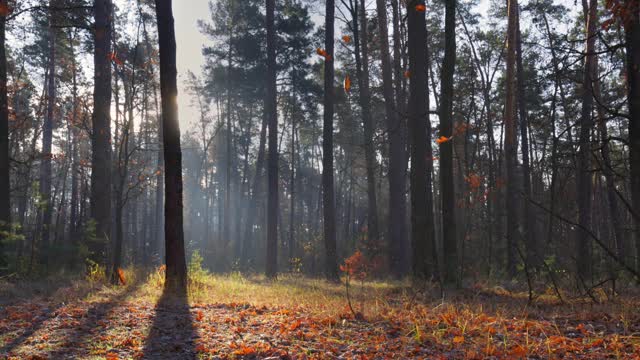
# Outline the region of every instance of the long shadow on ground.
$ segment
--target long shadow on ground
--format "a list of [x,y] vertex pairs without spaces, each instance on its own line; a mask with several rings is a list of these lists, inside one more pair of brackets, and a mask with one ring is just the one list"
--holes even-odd
[[144,346],[143,355],[142,359],[196,359],[195,342],[198,336],[194,326],[188,302],[188,297],[186,293],[171,293],[164,291],[157,304],[155,310],[155,316],[147,339]]
[[[31,317],[31,321],[29,325],[21,334],[2,346],[0,349],[0,357],[9,353],[24,343],[39,330],[41,329],[46,322],[55,318],[58,314],[58,313],[65,305],[63,302],[51,308],[47,306],[37,310],[36,314]],[[64,285],[59,285],[50,289],[46,292],[34,292],[34,294],[42,294],[45,298],[52,295],[52,294],[65,286],[69,286],[70,283],[64,282]],[[76,296],[79,301],[95,289],[89,288],[85,288]],[[0,311],[0,315],[6,315],[2,311]],[[16,299],[15,303],[20,303]]]

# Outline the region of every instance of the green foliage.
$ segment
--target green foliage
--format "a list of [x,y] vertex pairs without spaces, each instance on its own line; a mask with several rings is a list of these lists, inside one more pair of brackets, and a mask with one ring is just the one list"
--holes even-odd
[[103,265],[101,265],[90,259],[86,259],[86,263],[87,273],[85,277],[88,282],[92,284],[103,283],[107,283],[106,267]]
[[206,280],[209,274],[207,270],[203,268],[203,258],[198,250],[197,250],[192,253],[192,255],[188,265],[188,291],[190,295],[194,295],[202,292],[205,288]]

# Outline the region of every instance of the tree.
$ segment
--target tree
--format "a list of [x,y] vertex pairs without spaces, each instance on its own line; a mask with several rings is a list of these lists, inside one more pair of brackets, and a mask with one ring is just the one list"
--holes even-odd
[[582,105],[580,120],[579,152],[577,165],[578,169],[576,179],[577,187],[578,221],[581,227],[575,231],[577,269],[577,273],[582,282],[590,281],[591,273],[591,260],[590,239],[587,231],[591,226],[592,198],[592,187],[591,160],[592,155],[591,142],[591,134],[593,127],[593,119],[592,115],[593,109],[594,81],[593,77],[596,64],[594,52],[595,48],[597,11],[597,0],[590,0],[587,8],[586,4],[584,10],[586,16],[585,20],[586,32],[585,60],[584,65],[581,99]]
[[160,54],[160,84],[162,108],[162,117],[165,175],[165,232],[166,268],[165,289],[171,292],[186,294],[187,278],[187,272],[185,255],[183,225],[183,191],[182,168],[182,155],[180,141],[180,131],[178,119],[177,94],[176,43],[171,0],[155,0]]
[[326,263],[325,273],[328,279],[334,281],[338,281],[338,274],[336,246],[335,201],[334,185],[333,148],[333,132],[334,98],[335,89],[334,84],[334,42],[335,4],[334,0],[326,0],[325,25],[324,87],[323,141],[322,146],[323,153],[322,164],[323,213],[324,223],[324,236]]
[[0,8],[7,10],[0,13],[0,272],[7,262],[5,258],[3,242],[8,238],[7,233],[10,229],[11,215],[10,192],[10,160],[9,137],[9,121],[7,87],[8,82],[7,73],[6,29],[6,19],[8,15],[8,8],[7,0],[2,0],[0,3]]
[[638,10],[640,7],[640,1],[636,0],[625,0],[623,8],[627,9],[626,15],[622,20],[624,26],[626,55],[626,69],[628,89],[627,98],[629,110],[629,123],[628,127],[631,189],[632,206],[634,211],[633,220],[635,231],[636,253],[636,269],[640,272],[640,154],[640,15]]
[[458,278],[459,272],[458,268],[457,249],[455,198],[453,163],[453,142],[451,138],[453,134],[453,92],[454,88],[453,79],[455,69],[456,55],[455,28],[456,0],[445,0],[445,53],[443,59],[441,78],[440,117],[440,135],[448,139],[440,143],[440,179],[442,206],[442,225],[444,256],[444,265],[445,271],[444,280],[449,283],[454,283]]
[[515,276],[516,270],[517,237],[518,229],[518,212],[516,207],[517,185],[517,177],[516,173],[517,161],[517,137],[516,130],[517,126],[516,122],[517,116],[516,109],[516,52],[517,26],[518,16],[517,18],[518,5],[517,0],[509,0],[508,7],[507,47],[506,64],[506,80],[504,120],[505,135],[504,142],[504,148],[506,167],[506,213],[507,231],[506,235],[507,241],[507,272],[509,276]]
[[[388,25],[386,0],[376,0],[380,48],[379,52],[382,64],[382,81],[386,121],[389,140],[389,209],[388,213],[389,239],[389,253],[391,270],[396,277],[400,277],[403,271],[404,255],[406,239],[405,219],[406,215],[406,155],[405,126],[397,114],[400,109],[394,108],[394,98],[392,73],[388,39]],[[396,89],[399,99],[402,90]],[[398,43],[393,45],[397,47]]]
[[112,90],[111,85],[111,72],[112,4],[111,0],[94,0],[95,27],[94,32],[94,89],[93,100],[94,106],[92,118],[92,147],[91,180],[91,216],[95,223],[95,227],[97,243],[91,249],[94,260],[103,263],[105,247],[110,238],[111,220],[111,119],[110,110]]
[[428,86],[426,61],[427,57],[427,37],[424,1],[420,0],[408,7],[408,14],[407,18],[408,26],[409,76],[410,76],[408,113],[409,121],[411,159],[410,188],[411,200],[411,240],[413,251],[413,275],[417,278],[427,278],[436,274],[435,233],[433,222],[433,205],[431,193],[430,168],[426,162],[432,162],[432,155],[430,151],[430,128],[428,114]]
[[266,0],[266,7],[267,51],[267,87],[265,105],[265,109],[268,125],[268,193],[267,216],[267,241],[266,276],[273,279],[277,276],[278,220],[279,203],[278,198],[278,128],[277,105],[276,68],[276,38],[274,22],[275,14],[275,0]]
[[368,23],[366,13],[366,4],[364,0],[356,0],[351,7],[355,51],[356,67],[358,81],[359,97],[364,134],[364,141],[365,159],[367,179],[368,223],[368,231],[367,236],[374,253],[381,250],[379,247],[379,226],[377,210],[376,183],[375,174],[376,168],[376,164],[374,140],[374,132],[375,128],[371,114],[371,102],[369,74]]

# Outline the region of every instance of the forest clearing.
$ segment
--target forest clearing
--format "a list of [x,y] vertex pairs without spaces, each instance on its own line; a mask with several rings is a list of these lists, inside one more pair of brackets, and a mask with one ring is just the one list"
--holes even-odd
[[63,0],[0,0],[0,360],[90,359],[640,359],[640,0]]
[[608,302],[603,292],[596,295],[603,303],[597,304],[587,298],[569,299],[563,305],[553,294],[543,294],[528,306],[526,290],[514,288],[511,292],[498,285],[477,284],[464,291],[454,291],[447,298],[439,298],[440,291],[432,285],[421,290],[407,282],[365,282],[362,286],[354,284],[352,301],[357,317],[348,308],[344,285],[289,274],[273,282],[261,276],[215,275],[199,272],[190,283],[188,300],[172,297],[162,297],[162,269],[149,274],[124,271],[129,283],[125,286],[113,287],[95,282],[58,279],[53,283],[12,287],[5,283],[0,283],[0,296],[12,292],[14,301],[0,305],[0,358],[15,359],[166,359],[374,359],[397,358],[448,359],[530,359],[541,358],[596,359],[631,359],[640,357],[640,302],[637,296],[621,297]]

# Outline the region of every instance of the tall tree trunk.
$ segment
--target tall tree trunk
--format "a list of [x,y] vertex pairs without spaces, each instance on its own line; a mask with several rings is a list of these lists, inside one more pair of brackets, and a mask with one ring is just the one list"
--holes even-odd
[[267,229],[267,242],[266,275],[270,278],[275,278],[277,275],[278,223],[279,198],[278,200],[278,133],[277,102],[276,71],[276,54],[275,13],[275,0],[267,0],[266,4],[267,52],[267,77],[265,110],[268,118],[268,180]]
[[590,0],[588,6],[585,0],[583,4],[586,17],[586,51],[583,75],[582,94],[581,93],[582,106],[580,122],[581,126],[580,130],[578,162],[578,169],[576,178],[577,188],[578,219],[581,229],[576,229],[575,236],[575,244],[577,267],[577,272],[584,282],[590,281],[592,272],[590,239],[587,230],[591,228],[592,198],[591,149],[591,134],[593,127],[593,78],[595,62],[596,19],[597,13],[597,0]]
[[178,119],[177,92],[176,48],[174,24],[171,0],[156,0],[156,9],[160,55],[160,79],[162,106],[162,116],[165,170],[165,220],[166,273],[165,290],[186,294],[187,278],[183,228],[183,191],[182,168],[182,156],[180,142],[180,131]]
[[633,218],[636,249],[636,269],[640,272],[640,157],[640,16],[639,11],[640,5],[640,1],[636,0],[626,0],[625,5],[628,10],[628,19],[625,19],[624,27],[626,44],[626,67],[628,87],[629,131],[630,172],[631,184],[631,191],[632,205],[634,212]]
[[405,177],[407,164],[404,122],[398,117],[398,109],[394,108],[393,75],[388,42],[388,23],[385,0],[376,0],[380,46],[380,55],[382,64],[383,90],[387,128],[389,139],[389,205],[388,213],[390,268],[395,277],[399,277],[403,275],[405,259],[406,235],[406,197],[405,193],[406,185]]
[[242,254],[243,266],[246,268],[253,256],[252,247],[254,245],[253,230],[255,224],[258,223],[255,218],[259,207],[262,187],[262,179],[264,167],[264,163],[266,143],[267,117],[266,113],[262,116],[262,121],[259,140],[258,153],[255,173],[252,185],[251,196],[248,212],[247,222],[245,230]]
[[524,237],[526,252],[526,261],[529,266],[538,266],[540,259],[536,242],[535,223],[535,219],[530,200],[532,199],[531,172],[529,154],[528,128],[527,107],[525,89],[525,82],[523,64],[522,43],[519,18],[519,13],[520,9],[518,7],[517,12],[516,30],[517,62],[517,86],[518,108],[519,112],[522,159],[522,165],[523,187],[524,197],[522,201],[524,219],[522,223],[522,230]]
[[325,51],[326,51],[324,75],[324,105],[323,136],[322,183],[323,193],[324,237],[326,256],[326,266],[325,271],[328,279],[334,281],[338,281],[337,255],[336,250],[335,197],[334,188],[333,133],[334,101],[334,95],[335,91],[334,82],[334,46],[335,0],[326,0],[325,27]]
[[424,2],[420,0],[415,5],[408,8],[408,32],[410,91],[408,110],[409,122],[411,158],[410,188],[411,194],[411,237],[413,252],[413,275],[417,278],[427,278],[434,275],[437,270],[435,248],[435,232],[433,214],[433,200],[431,191],[431,168],[426,162],[432,162],[432,155],[430,149],[430,129],[428,115],[427,46],[427,35]]
[[364,0],[357,0],[352,9],[356,66],[359,90],[360,94],[359,98],[364,132],[364,137],[363,141],[364,145],[367,180],[368,234],[367,238],[369,242],[367,245],[371,254],[376,254],[380,251],[379,226],[377,211],[376,184],[375,173],[376,163],[374,141],[374,134],[375,128],[371,114],[371,102],[369,76],[368,35],[366,9],[366,4]]
[[[7,263],[2,244],[6,238],[5,233],[10,227],[11,218],[10,189],[10,160],[9,137],[8,101],[7,92],[7,87],[8,83],[7,74],[6,35],[6,14],[0,14],[0,231],[0,269],[0,273]],[[0,0],[0,5],[8,9],[7,0]]]
[[112,4],[111,0],[94,0],[95,24],[94,40],[95,44],[94,65],[94,109],[92,117],[92,161],[91,184],[91,217],[95,221],[96,243],[90,244],[91,255],[94,261],[104,264],[106,245],[110,239],[111,223],[111,120],[110,114],[111,96],[111,69],[110,62],[111,50]]
[[[42,140],[42,149],[39,184],[39,191],[42,203],[42,217],[40,233],[41,238],[40,261],[47,268],[50,255],[50,242],[52,210],[53,206],[51,196],[52,155],[53,120],[56,97],[56,72],[55,61],[56,53],[55,49],[56,39],[54,27],[54,19],[52,11],[50,11],[49,18],[48,40],[49,51],[48,68],[47,111],[43,125]],[[54,2],[50,1],[48,5],[52,6]]]
[[[442,225],[444,260],[444,280],[448,283],[456,283],[459,276],[457,246],[457,238],[455,202],[455,190],[453,166],[453,139],[440,143],[440,179],[442,206]],[[450,139],[453,134],[453,94],[454,86],[453,81],[456,58],[455,22],[456,10],[456,0],[445,0],[445,46],[441,78],[440,117],[440,135]],[[464,139],[456,140],[454,141],[463,141]]]
[[517,18],[518,5],[517,0],[508,0],[508,16],[506,70],[506,83],[505,116],[504,125],[505,129],[504,148],[506,167],[506,198],[507,246],[507,274],[512,277],[516,274],[518,223],[518,216],[516,196],[518,191],[516,170],[517,164],[517,135],[516,131],[517,127],[516,121],[517,117],[516,98],[517,83],[516,78],[516,56],[517,28],[518,16]]

